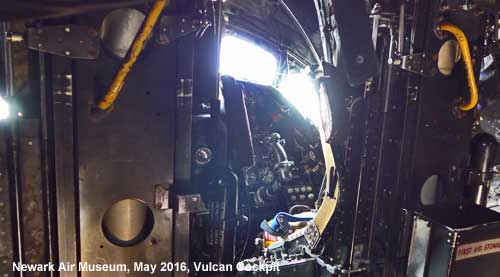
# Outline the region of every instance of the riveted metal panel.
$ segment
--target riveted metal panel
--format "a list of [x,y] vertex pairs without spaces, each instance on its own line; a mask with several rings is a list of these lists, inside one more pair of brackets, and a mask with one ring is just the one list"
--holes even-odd
[[19,138],[18,144],[19,152],[19,166],[21,190],[21,212],[22,232],[24,263],[43,264],[48,262],[48,249],[46,223],[47,218],[45,214],[46,206],[44,187],[42,182],[41,167],[41,161],[40,121],[37,119],[23,119],[18,122]]
[[[146,50],[133,68],[119,97],[109,112],[97,119],[90,116],[90,108],[96,96],[103,93],[113,76],[119,62],[106,55],[101,55],[97,63],[80,61],[75,64],[73,78],[76,95],[77,123],[79,194],[79,199],[81,262],[109,264],[127,264],[132,271],[133,262],[157,263],[170,261],[172,256],[172,232],[173,226],[172,209],[155,209],[155,187],[160,184],[166,187],[173,182],[173,166],[175,130],[176,85],[176,69],[177,59],[174,45]],[[130,198],[140,200],[151,210],[154,218],[154,225],[150,234],[141,242],[132,246],[120,247],[107,240],[101,228],[103,216],[110,206],[121,200]],[[110,272],[104,273],[82,272],[82,276],[127,276],[127,272]],[[152,276],[147,272],[131,272],[135,276]],[[157,271],[156,275],[166,275]]]

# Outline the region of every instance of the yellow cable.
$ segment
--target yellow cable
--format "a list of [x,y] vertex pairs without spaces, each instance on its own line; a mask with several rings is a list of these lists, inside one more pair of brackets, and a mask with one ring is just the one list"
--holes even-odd
[[454,25],[450,24],[440,24],[440,30],[449,32],[454,35],[458,42],[466,69],[467,77],[470,93],[470,98],[468,103],[460,106],[459,107],[460,110],[465,111],[472,110],[477,105],[478,99],[478,90],[474,73],[473,65],[468,42],[466,36],[461,29]]
[[135,39],[132,45],[131,51],[127,61],[123,63],[120,69],[115,76],[103,99],[98,103],[98,107],[102,110],[104,110],[110,107],[118,96],[125,82],[126,77],[142,51],[144,43],[152,31],[162,11],[167,4],[167,0],[157,0],[154,4],[147,17],[143,26],[142,32]]

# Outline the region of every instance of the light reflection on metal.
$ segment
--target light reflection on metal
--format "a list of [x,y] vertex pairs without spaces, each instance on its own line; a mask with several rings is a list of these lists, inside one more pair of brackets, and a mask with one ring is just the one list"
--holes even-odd
[[123,59],[126,55],[136,36],[144,20],[145,16],[144,14],[137,10],[128,8],[123,8],[111,12],[105,17],[101,26],[100,35],[104,46],[114,55],[119,58]]

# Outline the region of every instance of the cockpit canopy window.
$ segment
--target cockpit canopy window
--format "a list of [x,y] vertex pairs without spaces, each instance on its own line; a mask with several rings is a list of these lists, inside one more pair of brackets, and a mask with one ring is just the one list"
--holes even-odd
[[318,98],[315,89],[313,81],[306,72],[295,72],[287,74],[279,84],[278,89],[288,100],[293,105],[299,110],[303,116],[309,119],[317,126],[319,126],[321,119],[319,109],[320,107]]
[[264,85],[274,85],[278,74],[278,59],[274,54],[255,43],[235,35],[227,35],[222,38],[220,60],[220,73],[223,75],[230,75],[236,79]]
[[280,72],[280,65],[276,54],[250,40],[245,39],[235,34],[223,36],[221,46],[220,71],[221,75],[228,75],[240,80],[265,85],[274,86],[301,112],[303,116],[311,120],[317,127],[320,124],[319,101],[315,91],[313,80],[309,76],[305,70],[296,70],[290,71],[286,69]]

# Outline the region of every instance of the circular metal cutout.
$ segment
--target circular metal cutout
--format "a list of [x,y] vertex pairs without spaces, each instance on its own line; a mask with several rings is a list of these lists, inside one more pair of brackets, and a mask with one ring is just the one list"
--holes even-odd
[[420,198],[421,202],[424,206],[429,205],[433,205],[437,203],[439,199],[439,180],[438,175],[433,175],[429,177],[428,177],[421,188],[420,194]]
[[113,11],[107,14],[102,23],[100,31],[100,36],[103,44],[107,50],[117,57],[123,59],[126,55],[140,29],[145,18],[145,15],[138,10],[126,8],[122,8]]
[[117,202],[107,209],[102,220],[102,229],[105,236],[111,243],[122,247],[131,246],[139,243],[146,239],[153,229],[154,219],[151,209],[144,203],[135,199],[125,199]]

